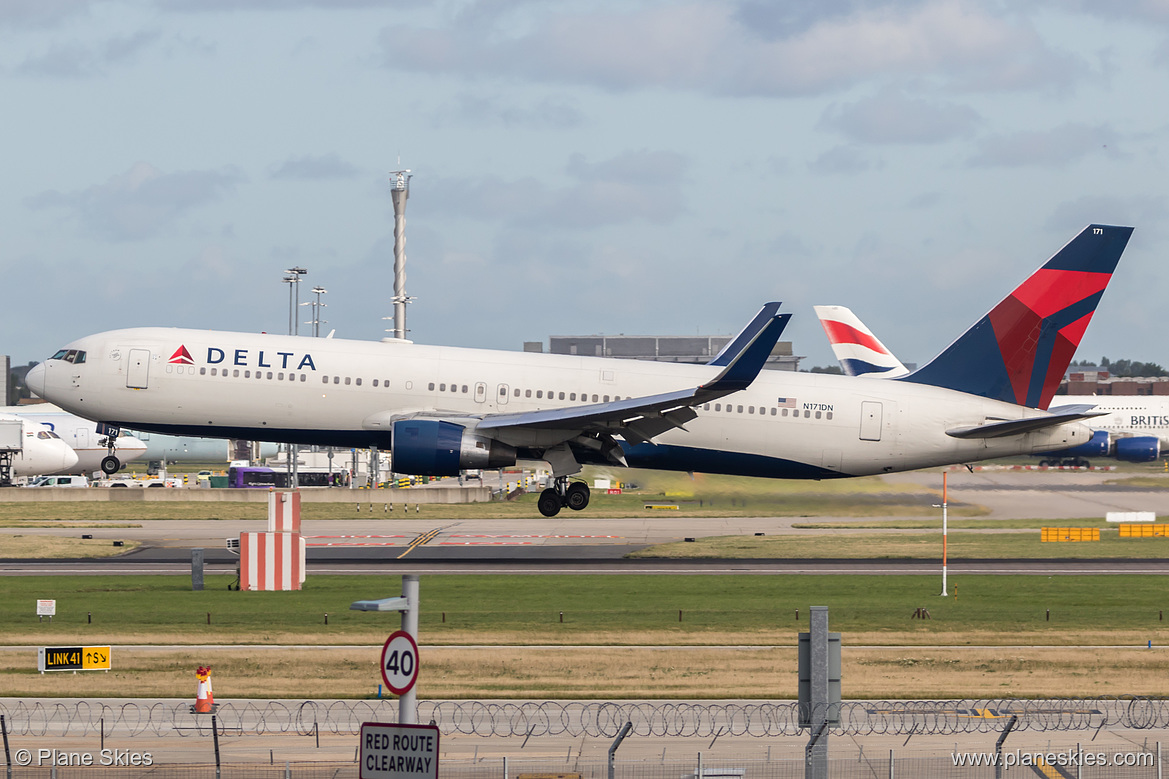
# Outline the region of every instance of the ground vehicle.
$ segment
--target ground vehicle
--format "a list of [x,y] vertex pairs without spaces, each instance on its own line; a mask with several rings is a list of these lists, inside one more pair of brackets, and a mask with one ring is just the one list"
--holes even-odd
[[288,488],[288,473],[281,471],[276,471],[270,468],[262,467],[239,467],[234,465],[228,469],[228,486],[232,488]]
[[60,476],[42,476],[38,477],[24,486],[28,487],[64,487],[85,488],[90,486],[87,477],[76,475],[62,475]]

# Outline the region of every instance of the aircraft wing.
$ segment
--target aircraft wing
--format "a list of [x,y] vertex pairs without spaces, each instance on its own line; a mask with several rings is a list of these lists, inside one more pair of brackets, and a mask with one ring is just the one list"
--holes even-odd
[[738,348],[733,354],[720,353],[719,357],[724,368],[714,379],[696,387],[664,393],[603,403],[535,411],[486,415],[475,427],[479,430],[572,430],[582,432],[619,434],[632,444],[647,441],[671,428],[682,427],[697,416],[693,407],[747,388],[755,380],[792,315],[776,313],[779,303],[768,303],[733,342]]
[[946,431],[947,435],[957,438],[995,438],[1014,435],[1019,435],[1072,421],[1087,419],[1104,415],[1108,412],[1092,411],[1095,407],[1089,404],[1076,404],[1056,408],[1046,415],[1013,420],[986,423],[981,425],[950,429]]

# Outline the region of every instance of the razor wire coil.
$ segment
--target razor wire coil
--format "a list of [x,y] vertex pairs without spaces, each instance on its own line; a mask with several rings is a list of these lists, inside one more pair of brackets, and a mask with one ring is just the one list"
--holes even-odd
[[[442,733],[490,737],[584,736],[613,739],[627,721],[635,735],[658,737],[754,737],[795,736],[803,733],[799,706],[794,702],[675,702],[529,701],[497,702],[438,700],[418,703],[418,721],[434,721]],[[832,733],[843,735],[939,735],[1000,732],[1012,715],[1018,718],[1015,729],[1041,732],[1092,730],[1108,726],[1143,730],[1169,728],[1169,699],[1138,696],[1118,696],[1105,698],[995,699],[888,701],[848,701],[834,706]],[[172,701],[110,703],[93,701],[49,702],[8,698],[0,701],[9,734],[28,736],[126,735],[131,736],[210,736],[212,723],[209,716],[193,714],[189,703]],[[396,722],[396,700],[272,701],[227,701],[218,705],[215,722],[221,733],[250,734],[357,735],[364,721]]]

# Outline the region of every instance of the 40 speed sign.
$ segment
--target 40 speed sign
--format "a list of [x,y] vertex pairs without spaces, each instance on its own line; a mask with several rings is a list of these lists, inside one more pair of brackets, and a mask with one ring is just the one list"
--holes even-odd
[[380,658],[381,675],[388,689],[396,695],[403,695],[413,687],[417,679],[418,669],[418,647],[413,637],[405,631],[399,630],[391,634],[384,644]]

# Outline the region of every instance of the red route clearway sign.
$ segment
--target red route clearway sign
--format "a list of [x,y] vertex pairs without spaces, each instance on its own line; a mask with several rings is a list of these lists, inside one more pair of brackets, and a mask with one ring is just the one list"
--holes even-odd
[[438,779],[439,731],[438,726],[388,723],[363,723],[360,730],[359,769],[359,779]]

